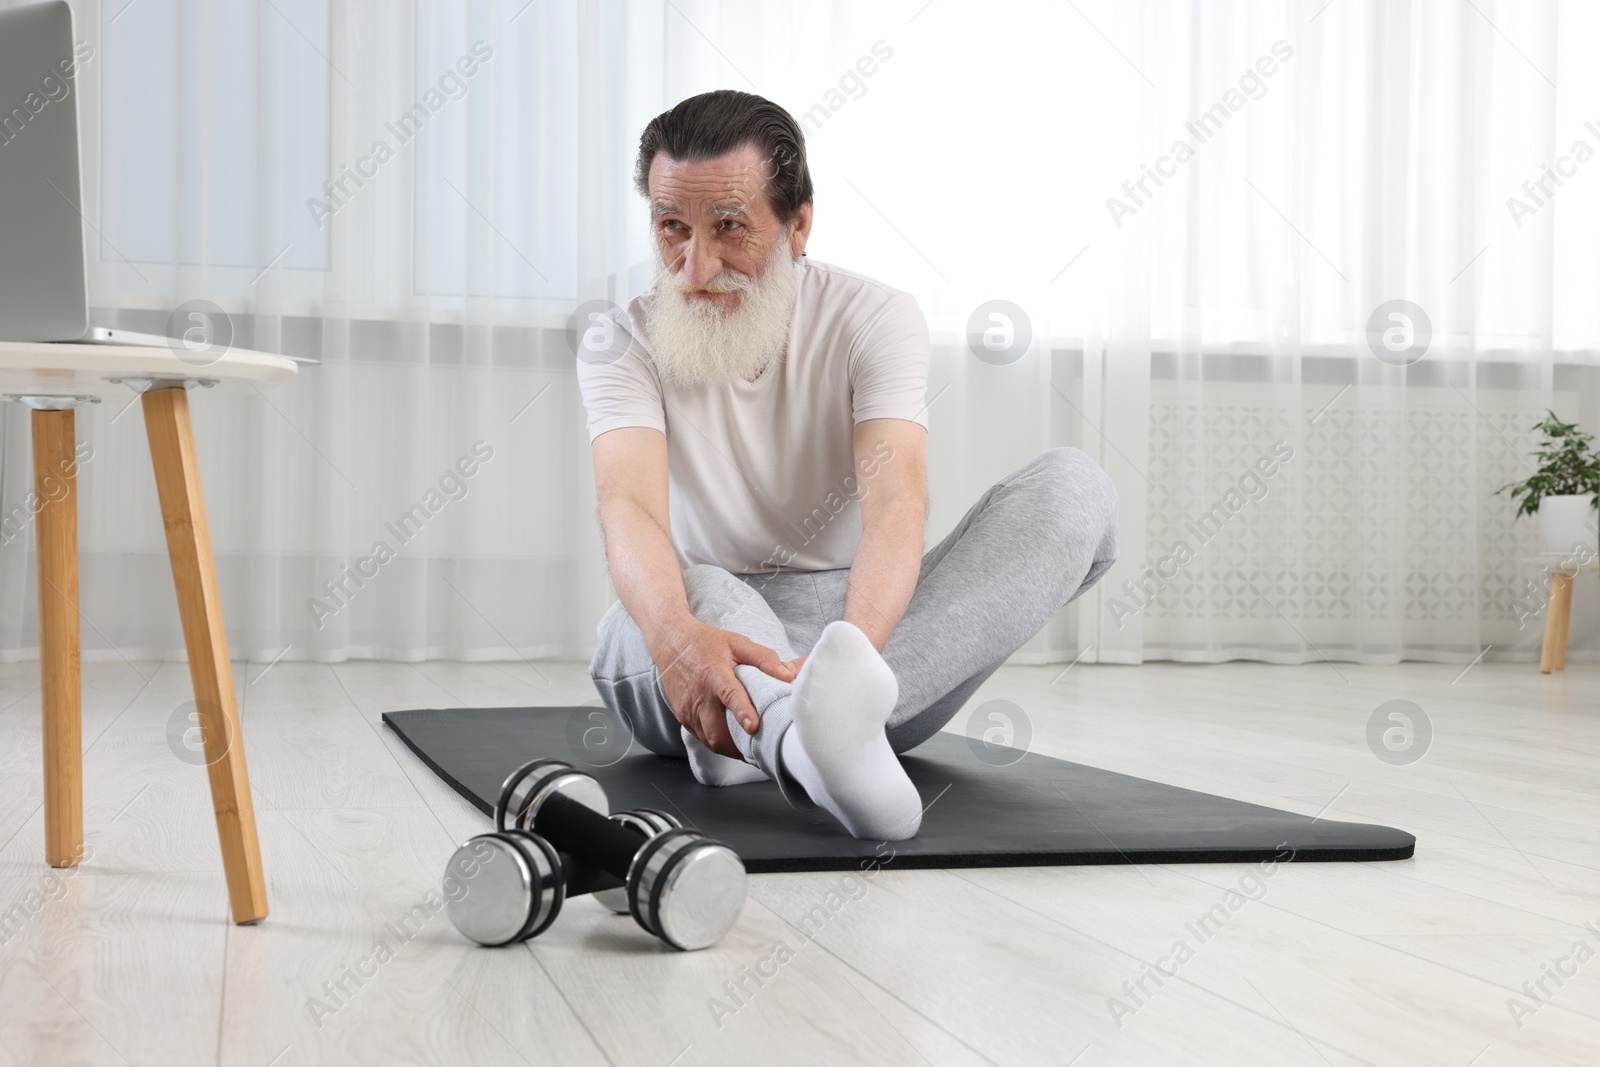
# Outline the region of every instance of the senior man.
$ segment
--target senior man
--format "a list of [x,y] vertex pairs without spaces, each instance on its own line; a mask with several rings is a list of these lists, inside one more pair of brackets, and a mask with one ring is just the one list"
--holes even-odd
[[1107,475],[1077,449],[1049,449],[988,489],[941,542],[925,554],[927,323],[910,294],[805,256],[815,207],[802,130],[786,110],[751,93],[717,91],[689,98],[649,122],[641,138],[634,181],[647,200],[658,269],[653,288],[587,329],[578,362],[608,567],[619,597],[600,621],[590,673],[603,700],[653,753],[686,758],[700,783],[721,786],[772,778],[793,806],[826,808],[856,837],[897,841],[916,835],[924,809],[897,756],[938,732],[1006,658],[1100,577],[1116,558],[1117,496]]

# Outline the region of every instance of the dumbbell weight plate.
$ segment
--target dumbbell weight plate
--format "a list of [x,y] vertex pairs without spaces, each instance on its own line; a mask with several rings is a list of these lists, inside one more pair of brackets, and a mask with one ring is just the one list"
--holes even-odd
[[496,829],[522,828],[530,830],[538,806],[550,794],[558,792],[602,815],[609,815],[609,802],[602,786],[590,775],[577,771],[571,764],[555,759],[539,759],[520,767],[506,779],[495,808]]
[[676,817],[659,809],[647,808],[632,809],[629,813],[638,816],[656,826],[658,832],[672,829],[681,828],[682,824]]
[[505,836],[523,845],[524,851],[533,862],[534,868],[539,875],[538,909],[529,916],[527,928],[518,939],[526,940],[536,937],[552,925],[560,913],[565,899],[566,873],[559,855],[553,846],[541,836],[524,830],[512,829],[504,832]]
[[629,875],[627,890],[633,916],[641,926],[677,949],[688,950],[701,949],[717,942],[736,923],[746,897],[746,871],[735,851],[694,831],[677,829],[655,836],[636,856]]
[[[485,946],[498,947],[536,936],[549,926],[559,913],[564,897],[564,880],[557,853],[541,837],[520,831],[476,835],[457,848],[447,870],[473,870],[462,880],[468,891],[456,899],[446,899],[446,912],[453,925],[467,938]],[[489,858],[481,859],[485,848],[489,849]]]
[[[646,840],[668,830],[679,828],[681,824],[672,815],[655,809],[641,808],[611,814],[611,819],[638,830]],[[616,914],[627,914],[630,910],[626,885],[622,885],[593,893],[596,900]]]

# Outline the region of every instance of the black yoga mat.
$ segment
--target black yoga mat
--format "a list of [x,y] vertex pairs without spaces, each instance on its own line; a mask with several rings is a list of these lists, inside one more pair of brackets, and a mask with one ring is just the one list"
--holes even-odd
[[[1392,827],[1303,816],[1013,749],[996,748],[946,731],[900,758],[928,806],[917,838],[892,844],[894,869],[1138,863],[1398,860],[1412,857],[1416,838]],[[588,706],[395,711],[382,718],[433,771],[488,815],[507,775],[522,763],[538,757],[564,758],[602,782],[614,810],[647,806],[671,812],[686,825],[732,846],[752,873],[857,869],[866,860],[890,855],[880,842],[854,840],[827,812],[791,808],[771,781],[726,788],[705,787],[694,781],[687,762],[653,755],[634,742],[601,708]]]

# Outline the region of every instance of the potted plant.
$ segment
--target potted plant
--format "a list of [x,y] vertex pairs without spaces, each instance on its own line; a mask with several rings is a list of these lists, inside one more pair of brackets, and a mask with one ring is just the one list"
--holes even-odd
[[1600,457],[1592,448],[1593,436],[1581,432],[1576,424],[1563,422],[1550,410],[1546,417],[1532,428],[1545,437],[1536,453],[1539,461],[1538,469],[1526,479],[1501,487],[1495,495],[1509,491],[1518,504],[1516,516],[1537,514],[1539,520],[1543,553],[1553,555],[1564,555],[1596,544],[1596,527],[1591,515],[1597,506],[1597,493],[1600,489]]

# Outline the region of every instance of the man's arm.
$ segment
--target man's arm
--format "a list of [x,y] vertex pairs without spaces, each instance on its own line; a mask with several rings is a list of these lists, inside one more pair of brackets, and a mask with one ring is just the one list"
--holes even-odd
[[695,621],[689,611],[676,553],[670,541],[666,441],[660,432],[648,427],[626,427],[603,433],[592,441],[595,481],[607,563],[613,582],[626,609],[647,637],[667,633]]
[[723,708],[731,709],[751,734],[758,726],[757,712],[733,668],[740,663],[753,665],[788,682],[794,675],[774,651],[739,634],[700,622],[689,610],[677,556],[670,539],[666,437],[650,427],[625,427],[601,433],[592,444],[597,497],[609,571],[623,605],[641,629],[652,658],[661,674],[662,688],[677,719],[714,752],[740,759],[729,733]]
[[852,562],[843,618],[862,630],[880,652],[903,616],[913,594],[919,574],[927,512],[926,428],[909,420],[886,418],[865,420],[855,425],[853,439],[863,532]]

